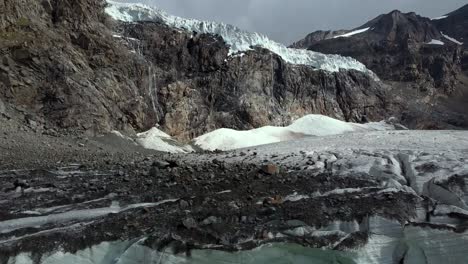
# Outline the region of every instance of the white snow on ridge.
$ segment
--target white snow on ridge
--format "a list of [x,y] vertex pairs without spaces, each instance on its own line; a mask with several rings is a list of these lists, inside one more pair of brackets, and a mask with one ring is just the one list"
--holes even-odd
[[448,17],[446,14],[445,16],[435,17],[436,18],[431,18],[431,20],[439,20],[444,19]]
[[463,45],[463,42],[461,42],[451,37],[446,35],[442,32],[441,31],[442,36],[447,39],[458,45]]
[[439,40],[432,39],[431,41],[426,44],[433,45],[444,45],[445,43]]
[[336,36],[332,37],[334,38],[349,37],[355,35],[366,32],[367,31],[371,28],[369,27],[367,28],[366,28],[355,30],[351,32],[346,33],[346,34]]
[[246,131],[238,131],[230,129],[219,129],[201,136],[194,140],[194,144],[205,150],[229,150],[249,147],[274,143],[293,140],[309,136],[322,136],[335,135],[353,132],[375,131],[382,130],[393,130],[394,127],[384,122],[363,124],[348,123],[325,116],[319,115],[308,115],[297,120],[288,127],[277,127],[269,126]]
[[307,65],[319,69],[332,72],[336,72],[342,69],[352,69],[367,73],[377,79],[377,76],[363,64],[352,58],[335,55],[327,55],[317,52],[307,50],[287,48],[286,46],[273,41],[261,34],[244,31],[234,26],[221,23],[202,21],[191,19],[187,19],[170,15],[163,11],[141,4],[127,3],[123,3],[107,0],[109,5],[106,9],[106,13],[115,19],[127,22],[144,21],[160,21],[172,27],[193,32],[220,35],[230,47],[230,55],[250,50],[254,47],[261,47],[269,50],[279,55],[288,63],[302,65]]

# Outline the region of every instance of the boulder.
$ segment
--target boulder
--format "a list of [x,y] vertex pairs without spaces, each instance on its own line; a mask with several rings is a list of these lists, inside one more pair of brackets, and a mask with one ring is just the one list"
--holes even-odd
[[280,168],[277,165],[273,164],[266,164],[268,165],[264,165],[261,167],[261,171],[266,174],[270,175],[274,175],[279,173],[280,172]]

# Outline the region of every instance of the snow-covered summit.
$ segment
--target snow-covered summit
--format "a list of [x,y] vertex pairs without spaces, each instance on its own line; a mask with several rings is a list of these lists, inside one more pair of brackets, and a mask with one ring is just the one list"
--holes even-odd
[[230,47],[230,55],[250,50],[254,47],[261,47],[269,50],[279,55],[287,62],[292,64],[305,65],[311,66],[325,71],[336,72],[342,69],[352,69],[367,73],[377,78],[365,65],[352,58],[338,55],[328,55],[317,52],[306,50],[289,48],[282,44],[273,41],[264,35],[245,31],[234,26],[221,23],[195,20],[196,19],[187,19],[167,14],[166,12],[143,4],[127,3],[122,3],[108,0],[108,6],[105,12],[117,20],[128,22],[143,21],[158,21],[175,28],[200,33],[213,34],[221,36]]

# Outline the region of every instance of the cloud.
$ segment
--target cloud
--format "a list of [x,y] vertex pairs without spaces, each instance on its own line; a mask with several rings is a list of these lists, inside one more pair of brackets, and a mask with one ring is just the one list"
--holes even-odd
[[380,14],[389,12],[396,9],[406,12],[413,11],[426,17],[436,17],[452,11],[466,4],[465,0],[448,0],[444,1],[438,0],[286,0],[213,0],[126,0],[132,2],[142,2],[154,5],[172,14],[185,17],[222,22],[233,24],[249,31],[254,31],[262,33],[277,41],[289,44],[316,30],[323,29],[351,29],[361,25]]

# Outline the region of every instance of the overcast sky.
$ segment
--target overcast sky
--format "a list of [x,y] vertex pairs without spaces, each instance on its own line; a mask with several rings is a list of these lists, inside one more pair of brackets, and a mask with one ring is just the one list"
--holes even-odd
[[321,29],[351,29],[361,25],[380,14],[389,12],[396,9],[406,12],[413,11],[421,15],[429,17],[437,17],[450,12],[468,3],[468,0],[120,0],[124,2],[141,2],[154,5],[172,14],[184,17],[223,22],[241,27],[246,30],[259,32],[267,35],[272,39],[286,44],[290,44],[302,38],[309,33]]

